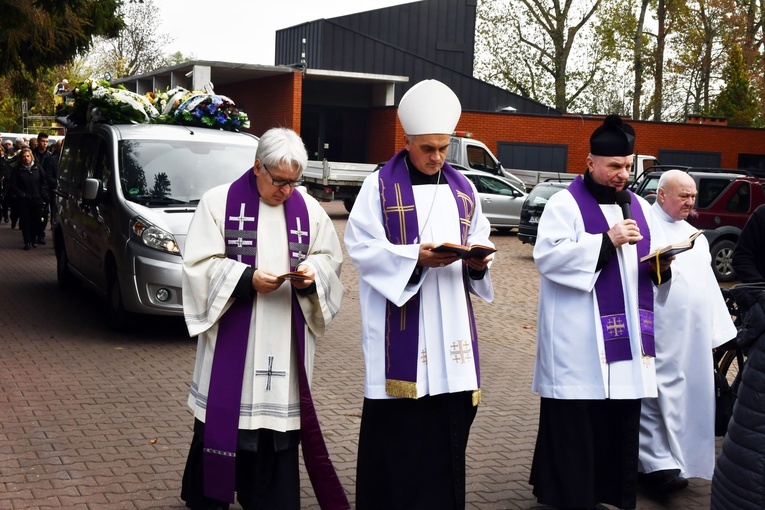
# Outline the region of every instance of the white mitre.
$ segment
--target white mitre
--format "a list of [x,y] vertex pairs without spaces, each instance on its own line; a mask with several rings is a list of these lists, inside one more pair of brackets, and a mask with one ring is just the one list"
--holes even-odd
[[443,134],[453,134],[461,113],[461,104],[455,93],[446,85],[436,80],[425,80],[416,84],[405,93],[400,102],[398,109],[398,116],[406,135]]

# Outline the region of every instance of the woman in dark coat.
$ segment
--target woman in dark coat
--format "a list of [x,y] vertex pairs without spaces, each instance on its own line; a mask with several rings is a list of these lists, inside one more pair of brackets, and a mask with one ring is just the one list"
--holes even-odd
[[739,308],[739,313],[743,313],[744,321],[737,337],[737,343],[746,350],[748,355],[738,392],[738,396],[713,476],[711,496],[711,510],[760,510],[765,508],[765,339],[765,286],[761,285],[739,286],[730,289]]

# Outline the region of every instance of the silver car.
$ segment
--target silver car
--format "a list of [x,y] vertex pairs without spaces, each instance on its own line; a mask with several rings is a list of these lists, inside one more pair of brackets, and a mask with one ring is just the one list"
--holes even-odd
[[202,194],[215,186],[233,181],[253,165],[259,139],[251,135],[204,128],[148,124],[130,125],[92,124],[88,127],[69,129],[61,153],[56,206],[57,216],[53,234],[59,287],[66,289],[76,282],[82,282],[106,298],[109,324],[119,330],[129,324],[132,313],[182,316],[181,263],[188,226]]
[[508,233],[513,229],[517,229],[520,221],[520,211],[527,194],[504,177],[495,176],[479,171],[465,170],[461,167],[454,166],[475,185],[482,207],[483,212],[492,226],[500,233]]

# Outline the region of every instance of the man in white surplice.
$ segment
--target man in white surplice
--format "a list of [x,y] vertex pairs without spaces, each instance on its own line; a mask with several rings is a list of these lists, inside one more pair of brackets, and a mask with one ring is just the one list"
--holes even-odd
[[[490,226],[483,214],[472,183],[444,162],[451,136],[461,112],[458,98],[445,84],[428,79],[413,86],[402,98],[397,112],[405,132],[404,147],[381,170],[366,179],[350,215],[344,238],[348,253],[359,274],[359,296],[362,318],[362,338],[365,366],[365,394],[358,453],[356,504],[358,510],[401,508],[459,509],[465,506],[465,447],[480,395],[477,342],[468,291],[490,302],[494,297],[488,267],[494,255],[462,261],[453,253],[437,253],[430,250],[441,243],[489,245]],[[409,370],[405,377],[392,375],[399,363]],[[406,354],[395,353],[396,345],[410,348]],[[403,327],[405,319],[411,319],[410,327]]]
[[[202,450],[207,451],[205,428],[211,428],[211,396],[219,350],[237,337],[220,337],[225,318],[239,302],[244,308],[245,335],[240,353],[232,362],[243,361],[240,404],[233,411],[238,418],[238,440],[236,444],[236,490],[243,508],[298,508],[300,501],[298,455],[301,421],[299,370],[303,361],[299,354],[292,295],[295,291],[304,320],[304,363],[307,380],[311,381],[315,344],[338,311],[344,292],[339,278],[343,254],[332,221],[316,200],[296,189],[308,160],[301,138],[291,130],[274,127],[260,138],[254,166],[234,183],[212,189],[202,197],[189,228],[183,259],[183,291],[184,313],[190,335],[198,337],[197,355],[188,403],[195,415],[195,434],[183,479],[182,496],[190,508],[212,508],[220,498],[203,491]],[[255,194],[233,202],[235,214],[231,214],[233,188],[241,183],[244,190]],[[304,202],[303,214],[292,218],[287,203]],[[291,271],[302,273],[295,279],[279,277]],[[224,392],[239,390],[234,380]],[[250,256],[254,264],[244,262]],[[296,229],[290,222],[297,219]]]
[[635,508],[640,398],[656,396],[653,333],[653,284],[648,264],[638,260],[651,252],[650,205],[625,189],[633,165],[635,130],[616,115],[608,115],[591,136],[586,174],[577,177],[567,189],[552,196],[544,208],[533,253],[540,278],[537,335],[537,355],[532,389],[541,395],[539,425],[530,478],[538,502],[559,508],[603,508],[602,502],[622,508]]
[[[677,255],[672,264],[671,279],[667,284],[656,287],[655,296],[656,367],[659,398],[642,399],[640,442],[640,460],[641,482],[664,494],[686,487],[688,476],[710,480],[713,474],[715,450],[714,419],[715,408],[712,349],[736,336],[736,330],[710,265],[710,249],[704,235],[696,238],[693,248]],[[669,170],[661,176],[658,186],[657,200],[652,207],[653,222],[652,235],[658,246],[665,246],[685,240],[697,230],[685,220],[692,210],[697,193],[694,179],[682,170]]]

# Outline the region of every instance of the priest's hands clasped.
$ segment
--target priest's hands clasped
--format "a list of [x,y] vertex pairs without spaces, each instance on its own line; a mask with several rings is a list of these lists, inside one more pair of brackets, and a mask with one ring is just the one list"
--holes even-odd
[[643,237],[640,233],[640,231],[636,221],[632,219],[625,219],[615,224],[607,233],[614,247],[618,248],[624,244],[636,242],[642,240]]
[[[286,280],[278,275],[262,269],[256,269],[253,274],[252,281],[253,288],[259,293],[264,294],[272,292],[280,287]],[[308,265],[299,265],[296,271],[305,275],[305,279],[290,279],[291,284],[298,289],[304,289],[310,286],[313,282],[315,278],[315,273]]]

